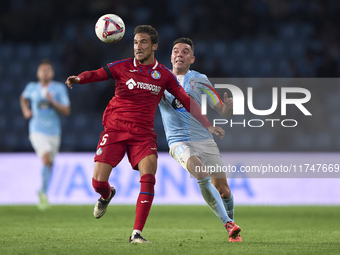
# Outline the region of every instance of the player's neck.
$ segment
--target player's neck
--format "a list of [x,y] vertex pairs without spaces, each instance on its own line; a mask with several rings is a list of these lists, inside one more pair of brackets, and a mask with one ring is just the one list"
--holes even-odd
[[178,75],[186,75],[184,74],[188,73],[189,70],[188,69],[182,70],[180,70],[173,68],[172,72],[177,76]]
[[51,82],[52,81],[40,81],[40,83],[42,86],[43,87],[47,87]]
[[154,63],[155,59],[153,56],[149,58],[144,60],[140,61],[137,60],[140,65],[150,65]]

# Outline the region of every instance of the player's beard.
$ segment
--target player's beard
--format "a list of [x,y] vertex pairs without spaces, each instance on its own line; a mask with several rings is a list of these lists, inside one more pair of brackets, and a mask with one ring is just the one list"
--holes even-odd
[[151,53],[147,55],[143,58],[141,59],[137,59],[137,61],[141,64],[142,64],[151,57],[152,53],[151,51]]

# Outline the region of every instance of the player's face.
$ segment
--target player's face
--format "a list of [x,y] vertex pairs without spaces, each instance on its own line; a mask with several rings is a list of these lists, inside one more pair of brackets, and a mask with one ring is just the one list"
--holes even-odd
[[48,83],[52,80],[54,76],[54,72],[52,66],[48,64],[40,64],[37,71],[37,76],[38,80],[42,83]]
[[157,48],[158,44],[152,44],[151,37],[146,33],[137,33],[134,38],[134,55],[137,61],[141,64],[152,64],[154,60],[154,52]]
[[191,46],[185,43],[177,43],[173,48],[171,58],[173,69],[176,74],[186,74],[191,64],[194,62],[195,58],[193,55],[193,52]]

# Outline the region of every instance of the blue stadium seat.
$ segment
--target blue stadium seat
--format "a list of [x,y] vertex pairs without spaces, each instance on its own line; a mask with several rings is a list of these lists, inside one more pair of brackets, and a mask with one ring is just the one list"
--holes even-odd
[[19,133],[20,133],[26,129],[27,127],[28,129],[27,124],[27,122],[21,114],[20,115],[16,115],[12,120],[12,125],[11,125],[13,129],[14,130]]
[[263,41],[255,40],[250,44],[250,52],[252,56],[257,57],[262,57],[266,55],[268,55],[268,47]]
[[247,57],[248,51],[248,46],[246,42],[244,41],[234,41],[236,42],[232,43],[231,50],[230,54],[234,57],[237,57],[242,58]]
[[[18,88],[15,88],[13,79],[7,78],[5,79],[3,79],[1,83],[3,84],[0,87],[0,91],[2,96],[6,96],[11,95],[14,90]],[[4,98],[5,100],[5,97]]]
[[36,49],[36,58],[41,60],[46,58],[50,59],[53,54],[53,50],[51,44],[47,43],[43,43],[45,44],[39,44]]
[[[316,147],[314,144],[315,143],[314,139],[315,141],[314,135],[313,137],[303,132],[299,131],[298,131],[294,133],[293,132],[290,141],[290,146],[298,151],[299,150],[307,150],[311,148]],[[287,142],[288,144],[288,141]]]
[[233,58],[228,56],[226,59],[222,59],[219,61],[221,70],[227,74],[228,75],[233,77],[237,77],[236,70],[238,67],[238,62],[237,60]]
[[303,57],[305,52],[305,47],[304,42],[296,40],[289,44],[289,45],[286,50],[288,56],[292,58],[299,59]]
[[316,143],[316,147],[320,150],[328,150],[331,148],[333,140],[334,140],[333,134],[332,134],[328,132],[320,132],[315,135],[313,135],[315,143]]
[[13,58],[14,56],[14,48],[13,44],[7,43],[5,44],[1,44],[0,47],[0,59],[4,59],[8,60]]
[[328,119],[330,129],[333,131],[337,131],[340,130],[340,115],[338,112],[337,114],[333,114],[329,116],[329,121]]
[[284,56],[285,54],[285,46],[284,42],[277,40],[275,40],[270,44],[269,49],[269,53],[272,58],[280,58]]
[[228,46],[226,42],[222,41],[217,41],[212,44],[212,52],[213,56],[220,59],[224,59],[228,57]]
[[162,25],[160,29],[159,30],[159,37],[162,38],[162,41],[167,42],[165,41],[171,40],[171,41],[176,37],[177,33],[176,29],[175,28],[172,24],[167,24],[169,23]]
[[275,139],[274,134],[270,133],[263,133],[262,131],[261,135],[257,136],[256,137],[256,145],[257,149],[262,150],[271,150],[271,148],[273,148],[275,141]]
[[73,128],[77,130],[81,129],[85,129],[87,130],[91,128],[92,126],[92,121],[90,116],[88,115],[82,114],[78,114],[74,116],[73,117],[73,121],[72,119],[73,125],[72,123]]
[[[3,115],[0,115],[0,130],[2,131],[6,131],[8,124],[7,116]],[[1,107],[0,109],[1,111]]]
[[8,72],[9,76],[16,77],[20,77],[24,72],[24,67],[25,63],[23,61],[17,60],[15,61],[11,61],[8,66]]
[[338,112],[340,108],[339,92],[334,92],[336,93],[327,95],[327,100],[325,100],[326,105],[328,113],[329,111],[334,112]]
[[256,75],[254,68],[255,65],[257,65],[257,61],[253,61],[255,60],[251,58],[245,58],[240,61],[240,70],[241,76],[246,77],[252,76],[255,77]]
[[31,44],[25,43],[23,44],[19,44],[16,48],[16,58],[19,60],[27,60],[31,59],[31,58],[33,54],[33,46]]
[[201,40],[196,40],[195,43],[195,55],[199,56],[201,55],[205,55],[206,52],[208,48],[207,49],[207,45],[205,41]]
[[279,36],[282,40],[286,40],[299,38],[299,35],[297,33],[297,26],[293,24],[284,24],[279,27]]

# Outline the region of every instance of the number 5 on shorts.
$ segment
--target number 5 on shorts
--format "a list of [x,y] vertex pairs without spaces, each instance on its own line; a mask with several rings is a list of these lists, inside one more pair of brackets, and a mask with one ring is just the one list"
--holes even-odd
[[100,145],[104,145],[106,143],[107,139],[107,137],[110,135],[106,134],[102,137],[102,140],[100,144]]

